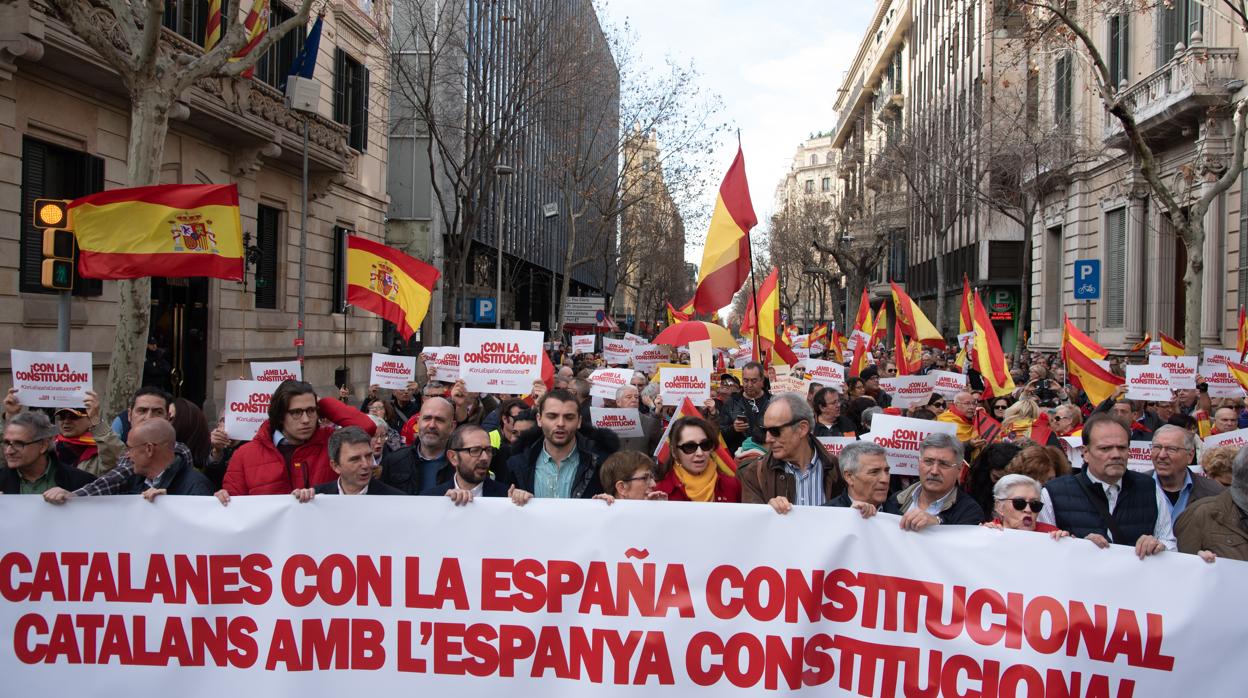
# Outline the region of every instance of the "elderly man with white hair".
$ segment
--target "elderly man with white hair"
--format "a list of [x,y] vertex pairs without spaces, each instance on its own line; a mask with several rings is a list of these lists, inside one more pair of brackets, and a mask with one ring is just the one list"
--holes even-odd
[[943,433],[931,433],[920,442],[919,481],[889,498],[884,506],[885,513],[901,515],[900,527],[906,530],[918,531],[933,525],[977,525],[983,522],[983,511],[977,502],[958,488],[958,478],[964,463],[964,444],[953,436]]
[[[662,429],[658,419],[652,414],[639,414],[639,420],[644,436],[636,437],[620,437],[620,450],[637,451],[652,454],[657,446],[662,433]],[[621,386],[617,389],[614,402],[617,408],[636,409],[640,407],[640,392],[636,386],[630,384]]]
[[983,524],[987,528],[1019,530],[1047,533],[1055,540],[1070,536],[1068,532],[1053,525],[1039,521],[1038,516],[1045,506],[1042,495],[1042,487],[1036,480],[1025,475],[1015,473],[1003,476],[993,487],[994,510],[994,520]]
[[[1182,427],[1167,424],[1159,427],[1152,436],[1151,457],[1154,467],[1153,478],[1160,492],[1165,497],[1164,502],[1169,508],[1172,521],[1176,521],[1186,508],[1200,499],[1217,495],[1224,491],[1222,485],[1209,478],[1193,474],[1189,468],[1196,455],[1196,436]],[[1159,504],[1164,500],[1158,498]]]

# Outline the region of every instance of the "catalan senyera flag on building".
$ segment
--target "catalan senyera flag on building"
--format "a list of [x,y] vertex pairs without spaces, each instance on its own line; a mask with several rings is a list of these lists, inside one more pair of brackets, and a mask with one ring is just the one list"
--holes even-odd
[[944,348],[946,344],[943,337],[908,294],[894,282],[889,281],[898,318],[897,326],[904,332],[905,336],[927,346],[939,348]]
[[1062,343],[1061,351],[1064,358],[1069,350],[1077,351],[1093,359],[1104,360],[1108,354],[1108,350],[1077,328],[1071,320],[1064,313]]
[[722,181],[707,236],[693,303],[697,313],[708,314],[731,304],[733,295],[741,288],[750,272],[750,249],[749,232],[758,222],[752,207],[742,152],[739,148],[731,166]]
[[[254,0],[253,4],[244,20],[244,26],[247,32],[248,38],[247,42],[244,46],[230,61],[238,60],[250,54],[260,42],[269,29],[270,17],[270,11],[269,0]],[[254,74],[254,66],[241,74],[244,79],[251,79]]]
[[394,324],[404,338],[408,340],[420,325],[428,310],[434,286],[440,273],[432,266],[379,243],[357,236],[347,236],[347,302],[369,311]]
[[1185,345],[1181,342],[1163,333],[1159,333],[1160,342],[1163,355],[1170,356],[1183,356],[1186,351]]
[[84,278],[127,279],[147,277],[207,277],[235,280],[243,279],[242,229],[236,184],[223,185],[164,185],[108,190],[73,200],[69,206],[69,218],[79,245],[79,272]]
[[1015,389],[1015,385],[1011,376],[995,329],[977,291],[974,295],[972,317],[975,335],[974,346],[974,356],[976,367],[983,377],[986,390],[994,397],[1012,394]]
[[208,15],[206,21],[205,27],[204,50],[209,51],[219,43],[222,35],[222,15],[221,10],[222,4],[222,0],[209,0],[208,7]]

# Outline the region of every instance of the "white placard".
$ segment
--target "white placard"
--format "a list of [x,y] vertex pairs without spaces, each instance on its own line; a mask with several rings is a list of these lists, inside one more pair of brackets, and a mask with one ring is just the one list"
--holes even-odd
[[928,375],[907,375],[879,379],[880,389],[889,394],[892,399],[892,405],[903,409],[918,405],[926,405],[932,396],[935,377]]
[[1149,357],[1149,366],[1154,367],[1161,367],[1168,373],[1171,390],[1188,389],[1195,389],[1199,357],[1193,356],[1175,356]]
[[810,381],[819,383],[826,387],[839,391],[843,391],[845,381],[844,366],[835,362],[815,359],[808,359],[804,362]]
[[595,428],[604,429],[614,432],[622,438],[643,437],[644,433],[640,420],[639,410],[635,408],[618,408],[590,407],[591,419]]
[[1137,365],[1126,365],[1126,379],[1128,388],[1126,398],[1132,400],[1155,401],[1167,401],[1173,399],[1173,393],[1170,387],[1168,371],[1160,367]]
[[590,396],[614,400],[620,387],[628,385],[634,372],[630,369],[620,369],[600,369],[593,371],[589,378],[591,385]]
[[694,405],[703,405],[710,397],[710,376],[711,370],[707,368],[681,368],[661,367],[660,372],[660,395],[664,405],[678,405],[686,398],[690,399]]
[[453,383],[460,379],[460,358],[461,352],[458,347],[443,347],[438,354],[436,361],[426,364],[430,380],[445,383]]
[[935,378],[932,391],[949,400],[953,400],[959,392],[967,390],[967,376],[961,373],[939,370],[930,371],[927,375]]
[[634,367],[648,374],[653,374],[659,363],[669,360],[669,352],[662,346],[651,344],[638,344],[633,347],[632,354]]
[[302,381],[302,365],[297,361],[271,362],[254,362],[250,362],[252,379],[257,381],[281,383],[286,380]]
[[461,330],[460,347],[460,375],[468,391],[482,393],[526,394],[532,390],[533,382],[541,379],[541,359],[543,335],[539,332],[469,328],[465,328]]
[[632,357],[632,343],[626,340],[604,338],[603,343],[603,357],[606,364],[611,365],[628,365]]
[[1084,461],[1082,453],[1082,436],[1064,436],[1059,438],[1061,447],[1070,463],[1072,469],[1079,469],[1083,468]]
[[370,385],[376,385],[383,388],[394,389],[406,388],[410,382],[415,381],[416,357],[412,356],[400,356],[385,354],[373,353],[371,362],[370,375]]
[[[1205,348],[1203,351],[1203,362],[1206,364],[1225,364],[1229,362],[1240,363],[1240,355],[1238,351],[1229,349]],[[1205,375],[1202,370],[1201,376]]]
[[1213,434],[1205,438],[1203,442],[1204,450],[1225,446],[1234,446],[1242,449],[1243,447],[1248,446],[1248,429],[1238,429],[1233,431],[1217,434]]
[[1225,363],[1205,363],[1200,366],[1199,373],[1202,379],[1207,383],[1209,396],[1213,398],[1226,398],[1241,399],[1245,397],[1245,392],[1233,376]]
[[773,395],[789,392],[807,395],[811,381],[802,378],[797,374],[791,373],[781,374],[777,371],[777,377],[770,382],[770,393]]
[[631,333],[624,333],[624,340],[630,344],[630,349],[632,346],[648,344],[648,342],[645,338],[639,335]]
[[855,437],[850,437],[842,436],[838,437],[830,436],[822,436],[816,438],[832,456],[838,457],[842,450],[849,444],[859,440]]
[[1152,473],[1154,466],[1151,457],[1152,446],[1151,441],[1133,440],[1129,442],[1128,469],[1143,473]]
[[247,441],[252,439],[262,424],[268,420],[268,410],[271,397],[280,383],[260,381],[232,380],[226,384],[226,402],[223,416],[226,433],[231,439]]
[[578,335],[571,338],[571,347],[573,355],[584,354],[590,354],[594,353],[596,335]]
[[1150,357],[1153,356],[1162,356],[1163,354],[1161,343],[1159,341],[1149,342],[1147,353]]
[[85,406],[86,391],[92,390],[93,382],[91,352],[35,352],[11,349],[11,360],[13,385],[18,391],[17,396],[21,404],[28,407],[81,408]]
[[924,420],[879,413],[872,418],[872,430],[861,438],[886,448],[891,474],[918,475],[919,445],[926,436],[933,433],[945,433],[956,437],[957,425],[952,423]]

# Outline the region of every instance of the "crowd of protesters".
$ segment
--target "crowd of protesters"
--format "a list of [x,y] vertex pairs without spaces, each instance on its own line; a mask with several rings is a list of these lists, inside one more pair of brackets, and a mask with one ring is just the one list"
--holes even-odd
[[[121,494],[214,496],[226,506],[235,496],[289,494],[302,503],[324,495],[406,495],[446,497],[462,507],[479,497],[506,497],[521,507],[533,498],[578,498],[767,504],[782,515],[804,506],[853,507],[860,515],[898,514],[901,528],[916,532],[933,526],[974,525],[1045,533],[1054,539],[1082,538],[1100,547],[1130,545],[1141,558],[1173,549],[1212,561],[1219,557],[1248,560],[1248,448],[1202,448],[1202,437],[1248,426],[1244,400],[1211,400],[1205,387],[1175,391],[1173,401],[1141,403],[1116,395],[1096,405],[1067,381],[1061,363],[1052,355],[1022,352],[1011,371],[1018,389],[1008,395],[989,395],[972,369],[964,391],[899,410],[879,381],[898,372],[883,349],[877,362],[840,386],[810,385],[807,393],[771,392],[774,370],[755,362],[715,372],[712,396],[691,416],[663,403],[654,377],[640,370],[609,400],[591,397],[590,372],[603,365],[600,355],[552,353],[557,372],[548,382],[536,381],[529,395],[479,395],[463,386],[430,381],[422,361],[415,382],[393,392],[371,386],[358,407],[348,387],[323,397],[307,382],[285,381],[274,390],[266,420],[251,441],[233,441],[196,406],[157,387],[140,388],[116,420],[104,419],[94,392],[78,407],[47,412],[23,407],[12,389],[4,399],[2,494],[38,494],[53,505],[77,498]],[[957,434],[933,433],[919,444],[917,477],[890,473],[886,450],[863,438],[879,413],[952,423]],[[638,409],[642,435],[622,438],[591,423],[590,405]],[[1151,472],[1128,468],[1130,441],[1151,441]],[[919,372],[951,369],[953,354],[926,349]],[[819,440],[824,437],[858,437],[834,455]],[[1071,468],[1070,442],[1076,442],[1082,467]],[[1113,359],[1110,370],[1122,372],[1121,360]]]

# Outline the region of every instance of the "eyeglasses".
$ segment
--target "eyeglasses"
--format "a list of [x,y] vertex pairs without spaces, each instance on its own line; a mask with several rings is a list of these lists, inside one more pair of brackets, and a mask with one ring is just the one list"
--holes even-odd
[[478,458],[485,454],[491,456],[495,453],[495,449],[491,446],[475,446],[471,447],[448,449],[458,453],[468,453],[471,458]]
[[1005,404],[995,404],[997,405],[993,405],[993,409],[996,410],[1003,410],[1007,409],[1008,406]]
[[943,401],[937,401],[939,402],[934,402],[929,405],[932,407],[943,409],[946,407],[946,403]]
[[762,428],[764,432],[774,438],[779,438],[785,429],[799,423],[804,420],[799,419],[795,419],[780,425],[772,426],[763,426]]
[[921,457],[921,464],[925,466],[938,466],[942,469],[947,470],[953,469],[959,465],[956,463],[935,458],[927,457]]
[[657,479],[653,472],[643,475],[622,479],[621,482],[645,481],[649,483],[654,483]]
[[287,415],[296,419],[309,418],[317,419],[318,413],[318,408],[314,406],[315,407],[301,408],[292,408],[287,410]]
[[41,443],[37,441],[5,440],[0,441],[0,446],[4,449],[22,450],[33,444]]
[[1037,499],[1029,499],[1018,497],[1016,498],[999,498],[995,501],[1010,501],[1014,509],[1021,512],[1028,508],[1034,513],[1038,514],[1044,507],[1044,501]]
[[1165,454],[1175,454],[1189,451],[1190,449],[1181,446],[1159,445],[1154,444],[1151,448],[1154,451]]
[[700,450],[708,453],[713,451],[715,444],[709,439],[698,442],[687,442],[676,445],[678,449],[687,455],[691,455]]

